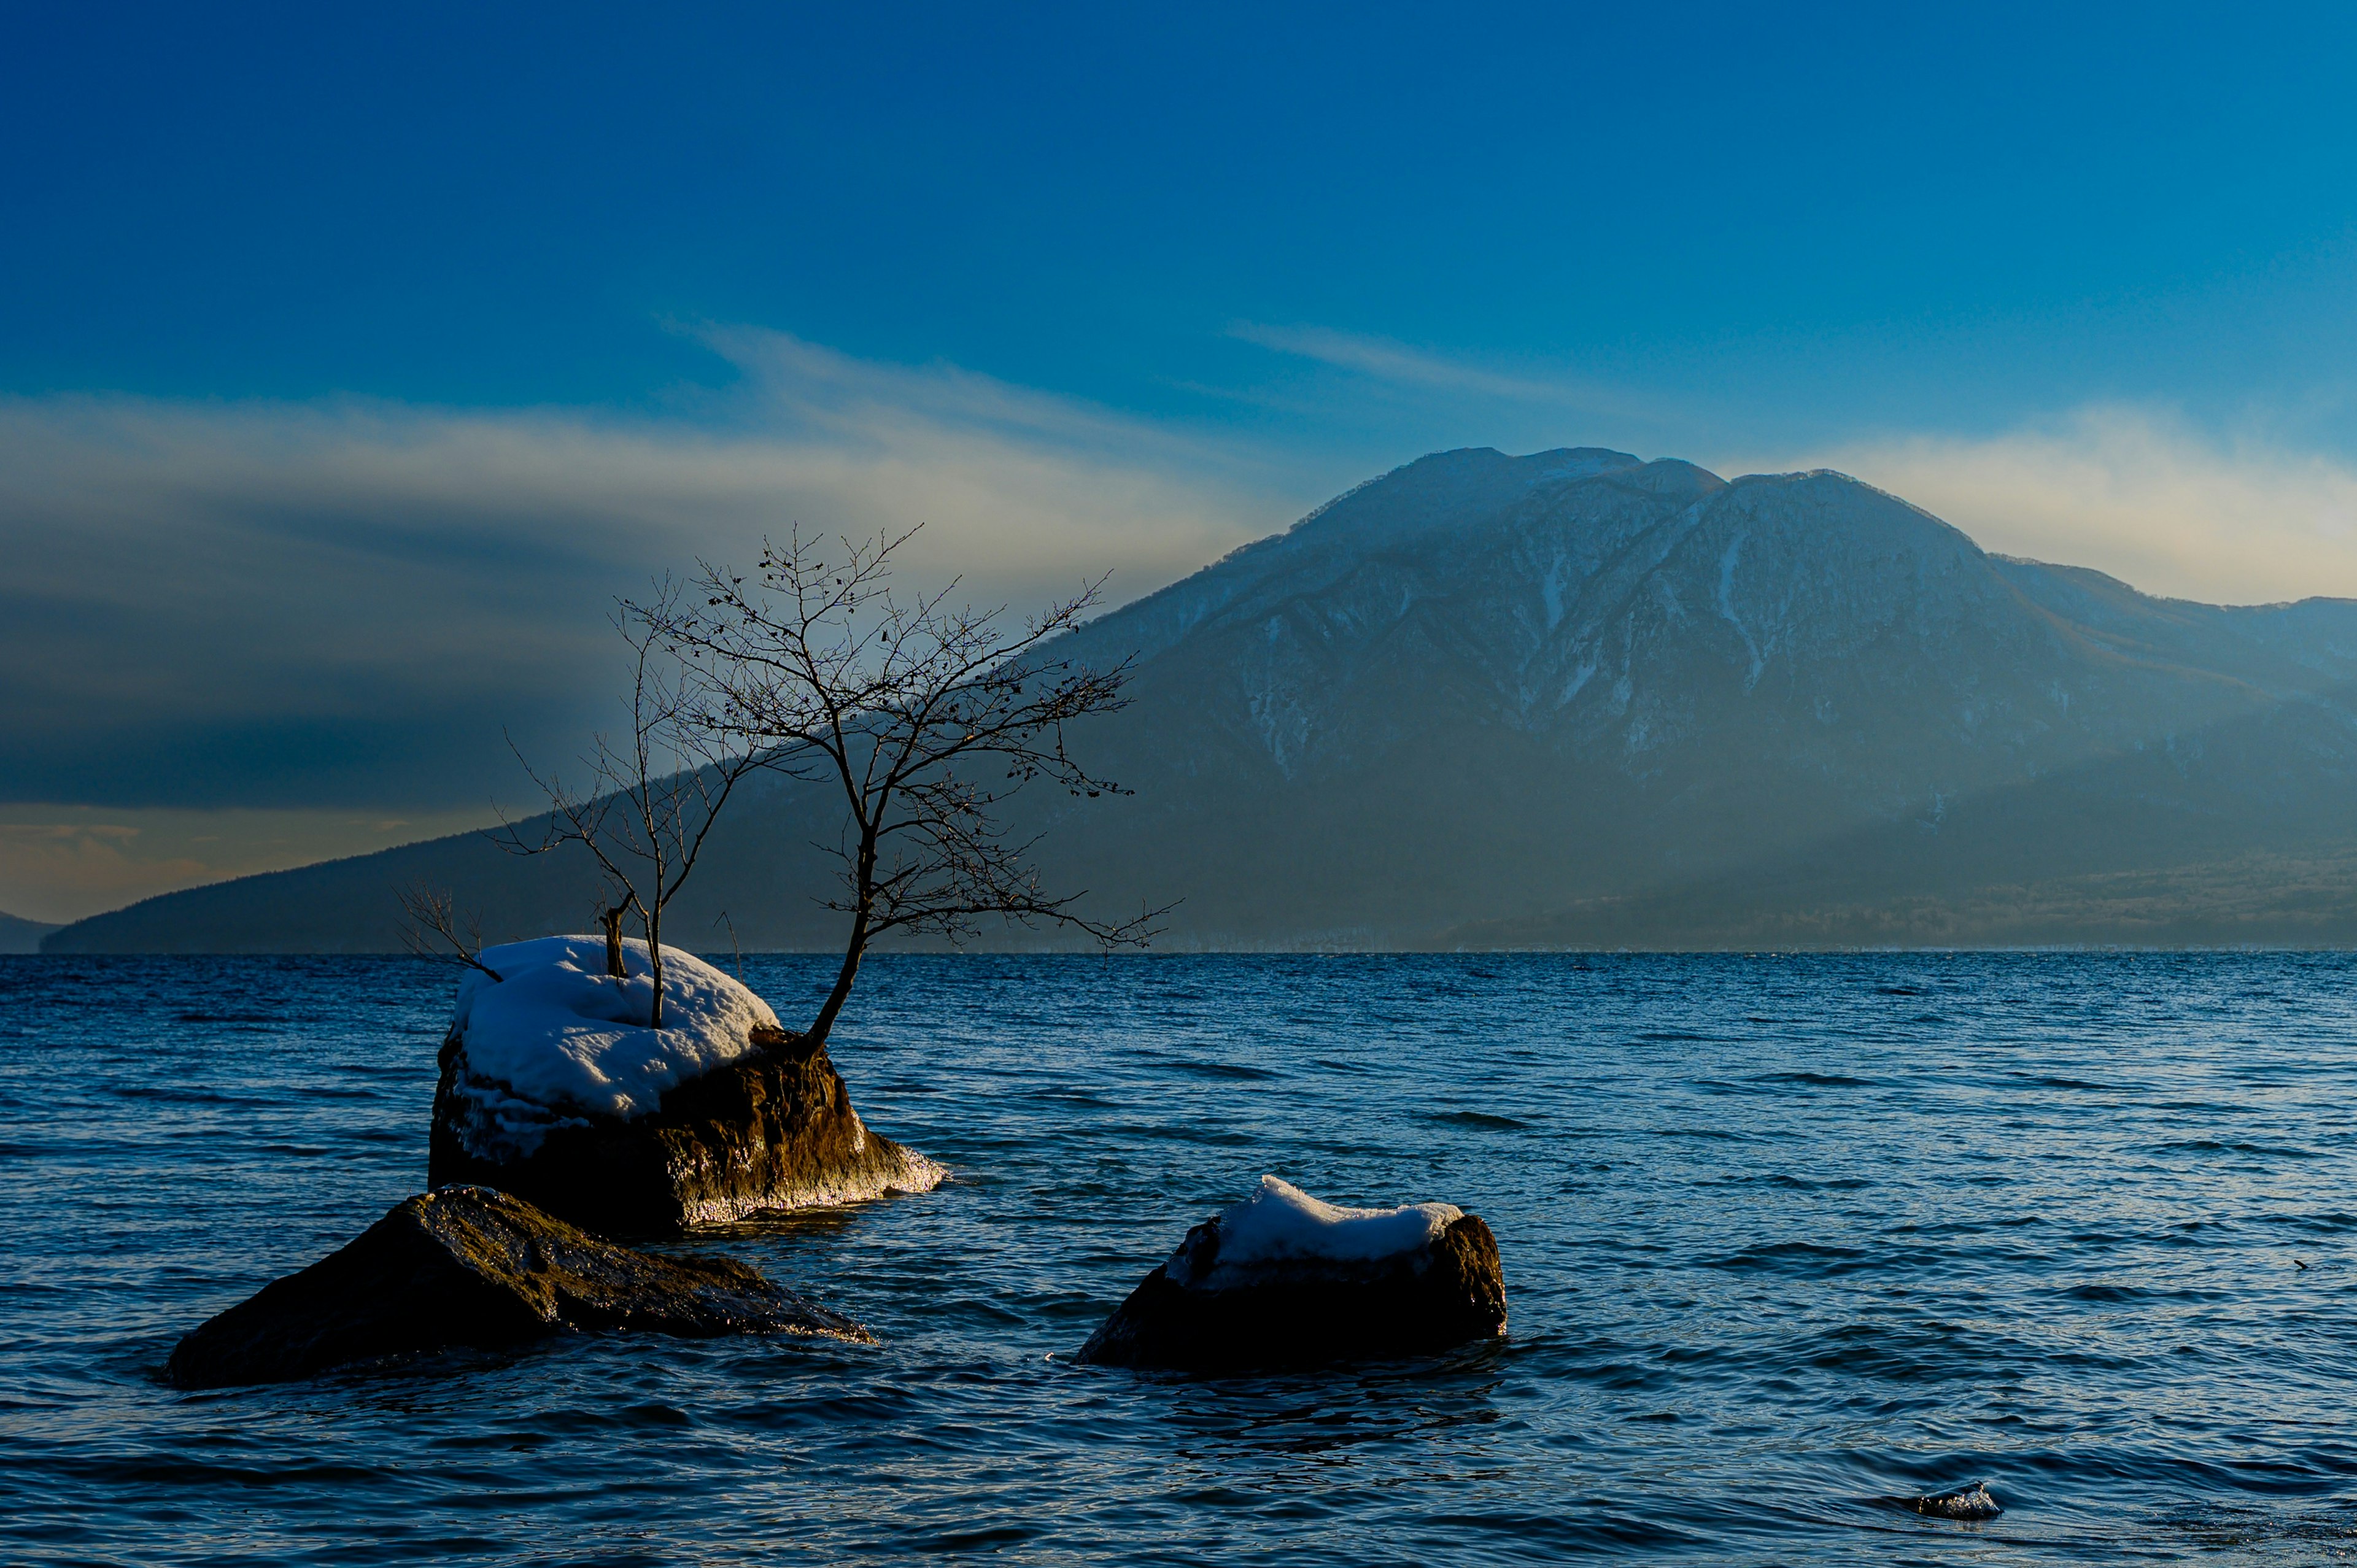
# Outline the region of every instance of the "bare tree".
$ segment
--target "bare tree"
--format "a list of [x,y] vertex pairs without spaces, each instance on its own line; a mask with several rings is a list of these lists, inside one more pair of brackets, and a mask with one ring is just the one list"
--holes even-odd
[[823,847],[842,862],[842,891],[824,904],[851,917],[845,955],[830,993],[802,1037],[823,1045],[841,1012],[868,947],[892,931],[929,932],[963,941],[987,918],[1076,928],[1108,946],[1145,945],[1168,906],[1117,923],[1090,918],[1072,908],[1086,893],[1048,896],[1027,860],[1035,840],[1009,843],[1000,809],[1014,792],[1039,779],[1087,798],[1127,792],[1091,774],[1065,750],[1069,723],[1121,708],[1128,661],[1103,671],[1057,660],[1049,645],[1095,605],[1103,579],[1013,628],[1001,625],[1003,612],[949,607],[955,584],[933,596],[897,596],[888,586],[893,555],[913,531],[859,542],[843,539],[832,561],[797,532],[783,549],[766,545],[752,582],[705,564],[698,582],[703,605],[673,604],[662,635],[701,675],[694,725],[722,748],[739,750],[795,779],[838,787],[846,812],[839,840]]
[[495,838],[511,853],[537,854],[576,843],[595,858],[608,892],[598,920],[605,929],[609,973],[619,970],[619,924],[625,915],[636,915],[646,940],[652,986],[649,1026],[662,1026],[663,1000],[662,919],[665,910],[691,875],[730,794],[763,760],[726,733],[702,722],[701,682],[690,681],[673,653],[669,633],[683,617],[676,585],[664,581],[646,604],[625,601],[614,621],[634,653],[629,737],[619,741],[599,734],[574,781],[524,768],[550,806],[535,839],[511,822]]
[[395,890],[404,916],[401,934],[406,950],[418,956],[431,958],[479,971],[497,983],[504,977],[480,959],[483,942],[479,918],[471,911],[460,913],[451,892],[421,882]]

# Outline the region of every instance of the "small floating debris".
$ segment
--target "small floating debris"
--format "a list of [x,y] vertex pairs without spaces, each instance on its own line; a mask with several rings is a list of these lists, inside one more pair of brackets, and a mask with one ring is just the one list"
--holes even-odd
[[1996,1518],[2004,1511],[1983,1481],[1954,1491],[1916,1498],[1911,1504],[1915,1511],[1928,1516],[1964,1520],[1980,1520]]

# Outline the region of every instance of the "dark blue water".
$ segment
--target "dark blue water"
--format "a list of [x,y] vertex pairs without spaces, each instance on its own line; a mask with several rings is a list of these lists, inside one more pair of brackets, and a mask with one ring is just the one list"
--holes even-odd
[[[2343,956],[2016,956],[1720,958],[898,960],[872,964],[834,1051],[868,1121],[955,1169],[942,1191],[740,1230],[713,1242],[869,1323],[881,1346],[606,1337],[270,1388],[183,1395],[156,1380],[179,1333],[348,1239],[418,1186],[447,971],[396,960],[0,960],[0,1063],[9,1111],[0,1187],[0,1560],[26,1563],[852,1563],[931,1554],[1011,1562],[1538,1562],[1581,1554],[1760,1563],[2341,1562],[2357,1551],[2357,965]],[[1445,1198],[1487,1217],[1501,1241],[1512,1319],[1506,1341],[1438,1362],[1265,1380],[1187,1380],[1072,1366],[1068,1353],[1193,1221],[1243,1195],[1265,1170],[1345,1202]],[[2008,1511],[1981,1526],[1924,1520],[1878,1500],[1986,1478]],[[748,977],[791,1015],[825,966],[756,959]]]

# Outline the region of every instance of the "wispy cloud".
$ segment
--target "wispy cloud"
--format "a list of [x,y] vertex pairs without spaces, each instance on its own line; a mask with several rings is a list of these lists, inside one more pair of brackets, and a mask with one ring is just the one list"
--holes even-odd
[[2061,420],[1986,437],[1906,434],[1837,446],[1773,467],[1835,466],[1902,496],[1957,525],[1988,549],[2104,570],[2148,592],[2215,603],[2272,602],[2317,595],[2357,596],[2357,468],[2321,454],[2287,447],[2258,433],[2216,437],[2168,411],[2109,404],[2083,409]]
[[1566,372],[1534,375],[1503,371],[1461,359],[1422,350],[1390,339],[1314,326],[1278,326],[1240,321],[1228,328],[1228,336],[1282,354],[1351,372],[1390,385],[1456,398],[1522,404],[1559,412],[1652,421],[1667,417],[1673,410],[1662,400],[1622,387]]
[[62,923],[145,897],[237,875],[276,870],[488,825],[487,812],[460,812],[389,819],[330,811],[203,811],[98,808],[37,804],[0,806],[0,912]]
[[201,863],[188,856],[140,854],[137,828],[123,822],[97,821],[38,821],[26,822],[0,822],[0,911],[33,919],[61,923],[142,897],[206,880]]
[[163,805],[476,800],[500,761],[503,725],[541,743],[578,730],[606,699],[609,597],[700,557],[740,561],[788,527],[857,533],[925,521],[908,564],[925,581],[963,575],[977,601],[1034,604],[1108,569],[1117,598],[1141,594],[1285,523],[1316,500],[1237,452],[1208,448],[1146,422],[957,370],[870,364],[774,333],[715,328],[707,337],[743,369],[744,386],[684,415],[629,417],[575,410],[456,411],[380,404],[201,403],[88,397],[0,400],[0,544],[12,564],[0,585],[0,692],[16,726],[0,769],[0,796]]

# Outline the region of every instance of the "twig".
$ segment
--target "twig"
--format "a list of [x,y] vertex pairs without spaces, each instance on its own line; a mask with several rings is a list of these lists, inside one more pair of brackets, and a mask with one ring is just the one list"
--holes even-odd
[[479,957],[483,946],[479,918],[471,909],[460,918],[452,893],[419,882],[394,891],[404,915],[402,934],[404,946],[413,954],[478,970],[498,983],[504,977]]

